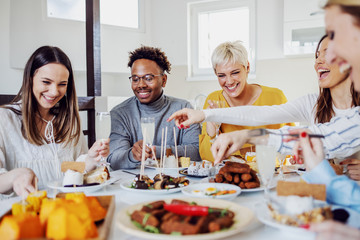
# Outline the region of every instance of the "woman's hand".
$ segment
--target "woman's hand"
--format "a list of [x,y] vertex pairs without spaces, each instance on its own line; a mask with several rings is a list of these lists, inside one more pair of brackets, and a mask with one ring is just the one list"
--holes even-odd
[[293,150],[294,152],[294,156],[298,159],[304,159],[305,165],[307,170],[311,170],[317,166],[324,158],[323,145],[320,139],[314,138],[310,138],[308,137],[308,133],[305,131],[301,131],[300,134],[299,140],[297,144],[296,143]]
[[[298,140],[300,139],[297,137],[293,137],[289,136],[285,138],[284,137],[283,142],[297,141],[294,146],[293,149],[293,158],[290,159],[290,163],[293,164],[297,164],[295,163],[301,164],[305,163],[302,155],[302,149]],[[310,130],[306,129],[289,129],[289,134],[298,134],[300,137],[300,135],[302,132],[306,132],[308,134],[312,133],[311,132]]]
[[[207,122],[206,125],[206,130],[208,135],[212,138],[216,136],[216,132],[220,127],[220,123],[211,122]],[[222,102],[220,101],[216,101],[208,100],[208,105],[207,109],[215,109],[224,106],[219,106],[219,103],[216,102]]]
[[219,163],[223,160],[228,157],[233,153],[240,149],[248,140],[248,130],[243,130],[239,131],[236,131],[228,133],[224,133],[220,135],[219,136],[212,145],[211,150],[215,160],[214,162],[215,164]]
[[309,230],[317,233],[317,235],[316,239],[319,240],[333,240],[331,239],[338,240],[338,239],[345,240],[356,240],[360,239],[360,230],[343,224],[338,222],[332,221],[326,221],[324,222],[315,224],[311,224],[310,228]]
[[28,194],[35,191],[35,182],[36,176],[34,172],[31,169],[27,168],[16,168],[18,169],[14,169],[7,174],[11,174],[14,180],[13,181],[13,190],[17,195],[22,197],[24,200],[28,195]]
[[89,171],[95,168],[97,164],[101,159],[102,157],[105,158],[109,155],[109,144],[110,140],[109,138],[107,139],[101,139],[96,141],[89,150],[87,155],[86,164],[86,170]]
[[175,120],[175,122],[176,126],[180,129],[184,128],[188,128],[191,124],[203,122],[205,118],[205,116],[204,112],[200,110],[197,110],[186,108],[183,109],[178,111],[172,114],[167,120],[167,122],[172,121],[170,120]]
[[349,165],[347,166],[349,177],[352,179],[358,181],[360,180],[360,160],[358,159],[346,159],[339,164],[342,165]]

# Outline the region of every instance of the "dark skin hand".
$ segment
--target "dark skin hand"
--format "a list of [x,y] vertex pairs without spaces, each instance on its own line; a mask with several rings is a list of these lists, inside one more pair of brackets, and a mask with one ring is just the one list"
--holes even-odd
[[[143,140],[139,140],[138,142],[134,143],[132,150],[133,157],[138,161],[141,161],[142,158],[142,154]],[[151,148],[147,146],[145,146],[145,159],[149,158],[153,158],[153,156]],[[154,154],[155,152],[155,147],[154,149]]]

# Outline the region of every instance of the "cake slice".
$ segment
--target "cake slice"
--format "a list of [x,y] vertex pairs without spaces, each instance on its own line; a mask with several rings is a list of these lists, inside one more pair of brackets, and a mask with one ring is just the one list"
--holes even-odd
[[103,183],[107,180],[110,179],[110,175],[108,170],[106,166],[102,166],[100,167],[95,169],[84,175],[84,182],[85,184],[96,183]]

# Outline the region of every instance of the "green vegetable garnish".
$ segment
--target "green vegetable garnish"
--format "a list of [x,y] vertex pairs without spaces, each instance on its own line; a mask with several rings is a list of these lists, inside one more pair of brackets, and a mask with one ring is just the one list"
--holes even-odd
[[228,210],[227,209],[223,209],[220,214],[221,217],[224,217],[228,212]]
[[197,203],[192,201],[190,204],[191,205],[197,205]]
[[152,205],[148,204],[146,205],[145,206],[152,209],[154,207]]
[[143,219],[142,224],[145,225],[146,225],[146,223],[148,219],[151,215],[150,213],[146,213]]
[[169,234],[172,235],[181,236],[182,234],[183,233],[179,232],[174,231]]
[[144,227],[139,223],[135,221],[132,221],[133,224],[137,227],[145,231],[153,233],[160,233],[160,230],[158,228],[148,225],[147,225]]
[[143,226],[139,223],[136,221],[132,221],[133,224],[137,227],[141,229],[143,229]]
[[148,225],[147,224],[144,228],[144,230],[152,233],[160,233],[159,229],[156,227]]

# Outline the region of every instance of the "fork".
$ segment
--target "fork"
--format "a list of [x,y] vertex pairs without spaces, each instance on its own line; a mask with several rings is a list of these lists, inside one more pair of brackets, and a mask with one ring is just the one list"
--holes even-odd
[[[268,130],[264,128],[260,128],[258,129],[253,129],[249,131],[249,136],[252,137],[256,137],[265,135],[269,134],[285,136],[288,136],[292,137],[299,138],[299,134],[281,133],[275,133]],[[318,134],[309,134],[307,135],[311,138],[324,138],[324,135]]]

